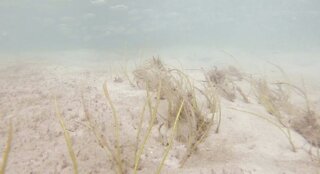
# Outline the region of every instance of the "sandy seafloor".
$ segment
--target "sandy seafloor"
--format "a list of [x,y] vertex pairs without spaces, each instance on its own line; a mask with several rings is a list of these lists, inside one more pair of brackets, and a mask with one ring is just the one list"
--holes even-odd
[[[56,117],[52,97],[56,96],[61,112],[71,136],[79,167],[79,173],[87,174],[92,173],[114,173],[114,167],[107,156],[95,140],[94,136],[87,126],[81,102],[81,92],[83,92],[86,104],[92,117],[105,136],[112,140],[113,130],[112,114],[103,95],[102,85],[107,80],[110,93],[118,112],[121,125],[121,141],[124,149],[123,153],[129,164],[129,173],[132,173],[133,149],[139,115],[144,102],[145,91],[136,87],[132,87],[123,75],[123,68],[127,63],[129,72],[151,56],[147,54],[135,59],[129,59],[127,55],[114,55],[79,52],[75,53],[63,52],[48,55],[40,54],[36,56],[29,54],[3,55],[1,59],[0,78],[0,140],[1,156],[5,145],[9,121],[13,122],[13,139],[6,170],[8,174],[51,174],[73,173],[71,161],[67,149],[62,130]],[[200,145],[198,151],[192,155],[183,168],[179,168],[178,164],[184,149],[183,145],[176,143],[169,155],[162,173],[192,174],[320,174],[320,163],[312,159],[308,153],[310,145],[299,133],[292,131],[292,138],[297,148],[297,152],[292,152],[287,139],[277,128],[264,120],[250,115],[232,110],[231,106],[269,116],[267,112],[255,100],[254,96],[249,96],[250,105],[237,98],[234,102],[221,99],[222,113],[221,131],[217,134],[212,130],[205,142]],[[315,109],[319,112],[320,98],[320,59],[319,54],[263,54],[265,55],[232,53],[232,56],[222,52],[204,56],[194,54],[179,56],[164,53],[160,55],[166,64],[182,68],[195,80],[204,79],[199,68],[222,67],[228,65],[236,66],[241,72],[265,77],[271,81],[281,78],[281,72],[270,63],[281,66],[293,83],[299,85],[303,80],[310,100]],[[157,138],[157,125],[155,125],[154,132],[146,146],[141,162],[141,169],[138,173],[149,174],[154,173],[160,161],[164,148]],[[112,80],[117,76],[123,77],[124,81],[118,84]]]

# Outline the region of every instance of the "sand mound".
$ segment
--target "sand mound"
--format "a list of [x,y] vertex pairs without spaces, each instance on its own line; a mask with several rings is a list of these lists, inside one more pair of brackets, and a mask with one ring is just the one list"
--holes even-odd
[[[309,99],[309,109],[315,114],[304,115],[294,114],[285,109],[287,105],[281,105],[275,102],[280,100],[271,96],[279,93],[279,89],[272,87],[272,83],[268,81],[270,95],[262,99],[256,88],[258,79],[240,71],[233,67],[207,70],[191,71],[181,71],[189,77],[190,83],[180,82],[177,74],[169,79],[173,84],[162,82],[162,99],[158,98],[159,77],[167,78],[168,74],[163,73],[150,75],[145,72],[134,72],[139,75],[141,79],[134,79],[131,73],[127,76],[138,85],[134,86],[121,74],[116,76],[108,72],[45,64],[29,64],[25,65],[15,65],[1,69],[0,88],[0,136],[1,155],[6,154],[7,138],[9,134],[8,124],[12,123],[12,141],[5,169],[6,173],[74,173],[74,164],[71,160],[65,139],[65,133],[59,124],[54,103],[54,96],[56,96],[57,106],[66,126],[66,130],[70,136],[71,147],[76,159],[79,173],[130,173],[134,172],[135,164],[138,173],[155,173],[164,158],[164,154],[168,153],[162,167],[161,173],[170,173],[255,174],[296,174],[305,173],[316,174],[320,169],[319,157],[316,145],[319,140],[319,117],[314,105],[317,101]],[[187,100],[189,96],[197,100],[197,110],[193,102],[188,103],[190,108],[183,108],[181,112],[181,120],[189,124],[189,116],[195,123],[188,126],[179,126],[175,129],[174,124],[181,102]],[[306,113],[307,109],[300,95],[292,91],[289,99],[281,100],[282,104],[286,101],[293,105],[300,104],[296,113]],[[210,110],[207,98],[202,96],[201,92],[207,93],[210,88],[215,93],[208,99],[216,102],[214,111]],[[155,84],[150,85],[150,91],[146,90],[145,79],[146,74]],[[106,99],[103,87],[107,83],[108,93],[113,105]],[[182,140],[178,138],[170,140],[175,131],[185,136]],[[186,90],[178,95],[174,91],[178,84]],[[159,66],[151,71],[171,71],[169,66],[160,68]],[[141,144],[145,144],[137,165],[137,149],[141,149]],[[192,135],[193,132],[202,133],[207,131],[205,138],[200,140],[199,135]],[[114,108],[117,112],[118,124],[114,120]],[[193,93],[189,91],[194,86],[200,89]],[[150,137],[143,143],[144,138],[148,133],[150,127]],[[188,157],[182,168],[181,163],[185,158],[186,153]],[[168,101],[172,102],[173,109],[169,110]],[[115,130],[119,126],[119,137],[117,138]],[[151,123],[153,111],[156,119]],[[141,122],[141,112],[146,114]],[[308,91],[309,96],[316,94],[312,91]],[[196,142],[196,146],[192,146],[191,142]],[[218,122],[221,126],[217,132]],[[187,152],[192,147],[192,153]],[[118,170],[121,162],[122,169]],[[294,153],[291,142],[295,148]],[[118,150],[121,157],[117,156]],[[140,136],[136,136],[140,130]]]

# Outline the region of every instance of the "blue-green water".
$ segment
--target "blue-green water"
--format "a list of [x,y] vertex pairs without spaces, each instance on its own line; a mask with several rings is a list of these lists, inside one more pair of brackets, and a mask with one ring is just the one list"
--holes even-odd
[[145,59],[154,56],[159,56],[172,62],[189,60],[192,66],[210,66],[231,63],[251,69],[263,67],[267,62],[271,62],[294,69],[297,73],[311,71],[309,74],[319,73],[320,57],[320,1],[314,0],[232,0],[228,1],[222,0],[164,0],[160,1],[140,0],[39,0],[22,0],[18,1],[2,0],[0,4],[0,58],[2,62],[45,61],[68,64],[79,66],[117,60],[124,61]]

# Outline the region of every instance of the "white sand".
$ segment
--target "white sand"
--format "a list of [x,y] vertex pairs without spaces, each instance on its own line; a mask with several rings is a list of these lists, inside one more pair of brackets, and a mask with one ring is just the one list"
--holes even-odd
[[[144,90],[131,87],[127,81],[120,83],[114,83],[112,77],[120,72],[114,74],[116,68],[109,69],[118,64],[98,63],[99,68],[86,68],[68,64],[68,65],[41,63],[20,63],[12,62],[0,68],[0,114],[4,114],[0,122],[0,148],[4,149],[7,133],[7,126],[11,118],[14,128],[14,135],[6,173],[11,174],[23,173],[27,174],[48,173],[72,173],[72,164],[67,149],[62,130],[56,117],[52,97],[56,95],[61,112],[66,121],[67,127],[72,137],[74,149],[78,160],[80,173],[114,173],[115,167],[111,165],[110,159],[99,146],[92,133],[88,128],[81,103],[80,95],[82,90],[91,116],[96,122],[98,128],[103,131],[108,140],[114,141],[113,123],[111,109],[106,104],[102,89],[103,83],[107,80],[111,96],[118,111],[121,123],[121,140],[124,149],[123,153],[131,166],[133,162],[133,155],[138,117],[143,105],[145,94]],[[314,174],[318,174],[320,170],[320,164],[312,160],[307,152],[309,145],[303,137],[294,131],[292,137],[298,152],[292,152],[289,142],[278,128],[264,120],[257,117],[230,109],[231,106],[269,116],[261,105],[257,105],[256,98],[250,97],[251,103],[247,104],[238,99],[234,103],[222,99],[222,122],[220,132],[216,135],[212,129],[207,140],[199,146],[199,150],[189,159],[183,168],[179,168],[178,164],[184,149],[183,145],[176,143],[169,155],[162,173],[201,174]],[[154,173],[160,161],[164,148],[157,139],[157,124],[152,136],[146,147],[141,163],[141,173],[147,174]],[[308,86],[311,100],[320,103],[319,86]],[[188,71],[194,78],[202,79],[195,71]],[[103,69],[104,64],[109,68]]]

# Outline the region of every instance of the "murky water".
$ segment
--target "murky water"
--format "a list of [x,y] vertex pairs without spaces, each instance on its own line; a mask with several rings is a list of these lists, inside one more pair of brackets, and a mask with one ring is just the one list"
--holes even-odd
[[[319,169],[320,119],[319,115],[320,91],[320,0],[124,0],[0,0],[0,157],[0,173],[77,173],[77,159],[80,173],[111,173],[119,169],[119,174],[139,169],[138,173],[153,173],[161,159],[163,149],[170,150],[172,143],[176,141],[166,163],[164,173],[241,173],[263,174],[268,173],[316,173]],[[164,63],[154,58],[150,65],[142,66],[144,60],[159,56]],[[146,116],[144,121],[141,110],[150,113],[151,121]],[[181,114],[175,115],[175,109],[180,107]],[[119,116],[119,130],[117,121],[115,109]],[[175,139],[176,124],[179,138]],[[181,167],[187,159],[186,168]],[[115,104],[114,110],[110,97]],[[180,136],[186,140],[180,142]],[[107,150],[107,159],[103,150]],[[173,117],[176,123],[171,123]],[[119,132],[121,136],[118,145]]]
[[[128,60],[145,59],[155,56],[159,56],[170,61],[178,60],[184,62],[188,60],[192,66],[211,66],[229,63],[236,64],[250,69],[254,68],[260,71],[270,62],[278,64],[297,73],[305,73],[309,75],[319,73],[320,25],[320,2],[316,0],[264,0],[260,1],[246,0],[239,1],[207,0],[202,1],[186,0],[168,0],[158,1],[140,0],[136,1],[122,0],[31,0],[14,1],[4,0],[0,2],[0,56],[2,64],[13,60],[34,61],[47,61],[56,63],[71,64],[78,66],[118,60],[124,61]],[[251,66],[252,62],[256,66]]]

